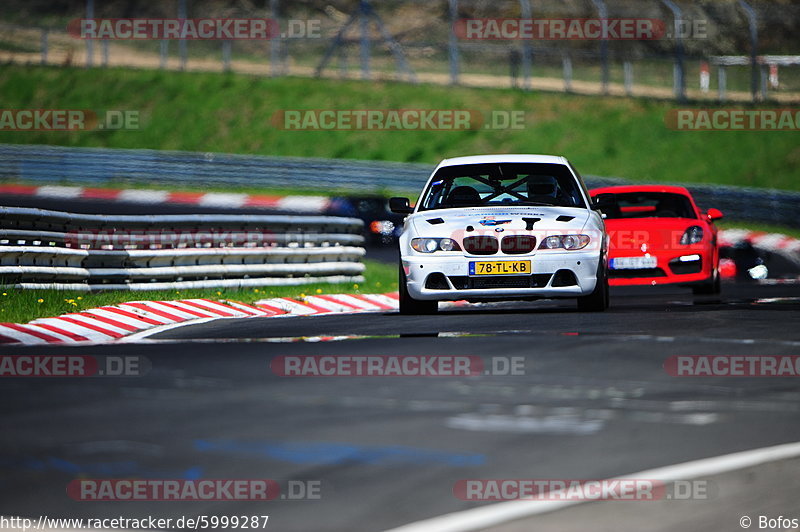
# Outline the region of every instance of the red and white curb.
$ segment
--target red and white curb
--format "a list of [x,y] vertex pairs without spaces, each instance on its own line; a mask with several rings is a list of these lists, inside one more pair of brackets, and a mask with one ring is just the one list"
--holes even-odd
[[755,247],[774,252],[782,252],[800,254],[800,239],[781,234],[761,232],[744,229],[728,229],[719,231],[718,239],[721,246],[727,246],[731,247],[740,242],[746,241],[750,243]]
[[[781,256],[800,270],[800,239],[781,234],[755,231],[744,229],[728,229],[719,231],[718,237],[719,245],[723,247],[732,247],[743,242],[747,242],[757,249]],[[782,281],[778,280],[761,279],[760,282],[772,285],[771,281]],[[723,259],[729,263],[733,262],[729,259]],[[795,278],[789,282],[796,282]]]
[[0,343],[26,345],[91,343],[104,343],[133,338],[141,338],[159,331],[182,325],[224,318],[283,317],[330,314],[377,312],[396,310],[398,306],[397,293],[382,294],[339,294],[308,296],[302,300],[287,298],[277,298],[261,300],[252,305],[233,301],[215,301],[208,299],[191,299],[167,301],[136,301],[101,307],[54,317],[36,319],[26,324],[0,323]]
[[250,208],[309,213],[323,213],[330,207],[330,198],[322,196],[306,196],[290,195],[286,196],[252,195],[242,193],[192,192],[174,192],[162,190],[95,188],[68,186],[54,186],[0,185],[0,194],[33,196],[41,198],[70,200],[75,199],[98,200],[144,204],[177,204],[224,208]]

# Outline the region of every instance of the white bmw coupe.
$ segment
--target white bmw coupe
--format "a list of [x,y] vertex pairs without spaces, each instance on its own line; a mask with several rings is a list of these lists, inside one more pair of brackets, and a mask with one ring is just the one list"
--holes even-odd
[[608,307],[607,255],[608,240],[600,210],[603,198],[593,203],[579,174],[564,157],[539,155],[488,155],[446,159],[435,168],[415,206],[411,207],[408,198],[391,198],[390,207],[393,212],[407,215],[399,242],[401,255],[400,276],[400,312],[404,314],[429,314],[438,311],[438,301],[455,300],[479,301],[554,298],[576,298],[579,310],[602,311]]

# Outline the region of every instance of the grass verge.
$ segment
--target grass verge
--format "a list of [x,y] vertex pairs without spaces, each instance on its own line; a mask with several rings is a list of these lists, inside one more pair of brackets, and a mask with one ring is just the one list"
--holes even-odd
[[225,299],[249,303],[262,299],[277,297],[303,298],[307,295],[343,293],[385,293],[397,290],[397,266],[365,259],[366,270],[364,274],[365,282],[358,284],[328,284],[322,283],[291,287],[271,287],[244,289],[213,289],[128,292],[114,291],[89,293],[85,292],[49,290],[21,290],[10,287],[0,288],[0,322],[24,323],[38,318],[58,316],[62,314],[130,301],[149,300],[170,300],[196,298],[206,298],[214,300]]
[[[238,74],[133,70],[117,68],[95,69],[2,65],[0,69],[0,91],[7,109],[57,109],[136,110],[142,116],[139,130],[102,130],[75,132],[0,131],[0,142],[76,146],[155,149],[435,163],[446,157],[479,153],[550,153],[567,155],[582,173],[621,177],[650,182],[709,183],[800,190],[800,149],[793,131],[674,131],[665,126],[665,114],[679,106],[673,102],[611,97],[380,82],[294,78],[266,78]],[[488,115],[494,111],[522,111],[526,117],[522,129],[418,130],[388,131],[364,130],[322,130],[286,131],[272,123],[271,118],[284,109],[466,109]]]

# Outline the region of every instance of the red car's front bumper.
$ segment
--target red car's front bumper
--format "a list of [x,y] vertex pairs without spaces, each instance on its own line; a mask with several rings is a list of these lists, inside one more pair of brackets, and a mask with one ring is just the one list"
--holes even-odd
[[[623,258],[611,256],[609,271],[609,284],[613,286],[678,284],[685,285],[706,282],[713,278],[715,257],[712,249],[705,249],[682,252],[650,250],[649,256],[656,259],[655,267],[649,268],[613,268],[615,258]],[[630,254],[624,256],[630,258]]]

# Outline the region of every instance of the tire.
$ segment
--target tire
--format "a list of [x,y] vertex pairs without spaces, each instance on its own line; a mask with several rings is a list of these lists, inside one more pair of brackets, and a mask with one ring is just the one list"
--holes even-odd
[[721,292],[721,279],[717,271],[715,274],[713,280],[711,280],[699,285],[693,286],[692,289],[694,295],[719,295]]
[[578,297],[577,302],[578,310],[585,312],[604,312],[609,306],[609,288],[607,274],[601,262],[598,268],[598,281],[593,292],[586,296]]
[[401,264],[399,268],[399,308],[400,314],[409,315],[428,315],[438,313],[438,301],[426,301],[413,299],[408,292],[407,287],[407,279]]

